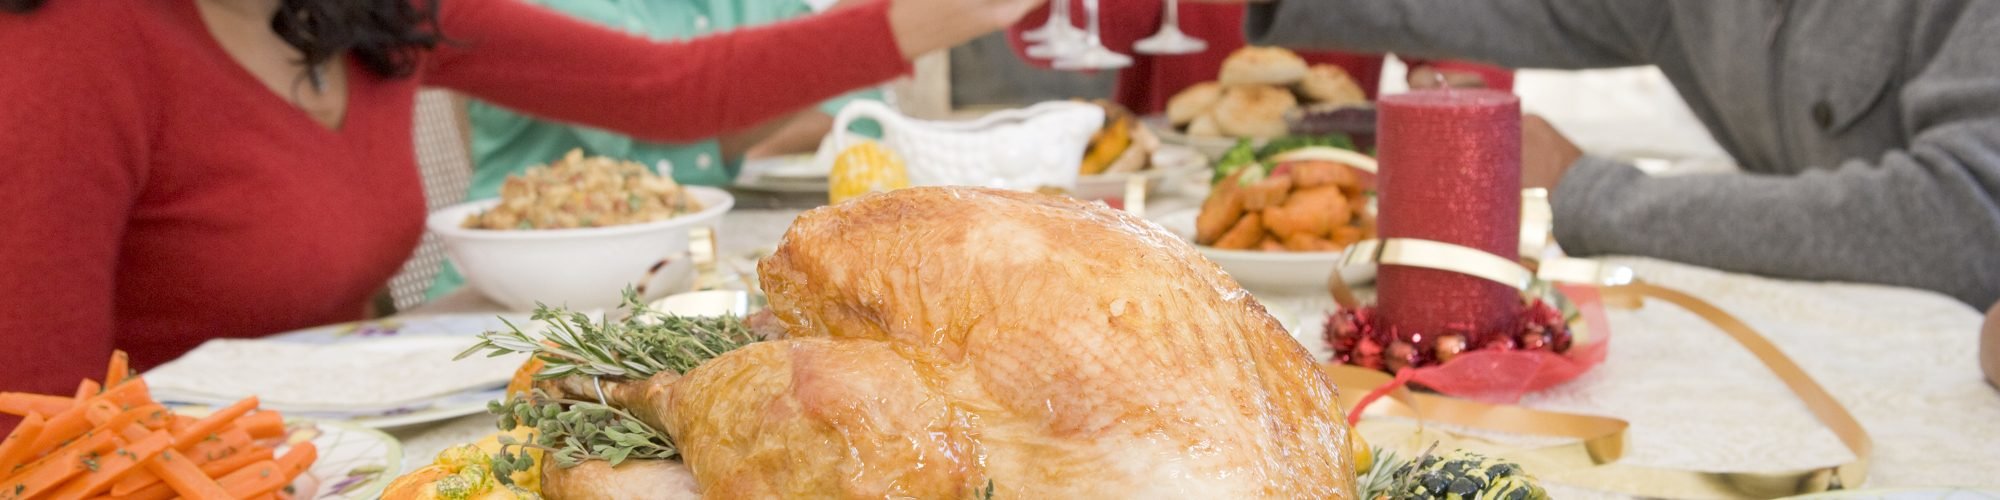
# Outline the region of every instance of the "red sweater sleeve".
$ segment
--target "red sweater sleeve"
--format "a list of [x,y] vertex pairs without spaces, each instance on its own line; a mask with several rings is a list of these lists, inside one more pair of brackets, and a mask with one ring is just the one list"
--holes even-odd
[[135,36],[125,2],[56,1],[31,14],[0,14],[0,69],[0,95],[0,150],[6,153],[0,169],[0,289],[0,371],[0,390],[69,394],[83,378],[100,378],[113,343],[115,272],[121,237],[144,172],[151,114],[141,86],[152,78],[145,73],[144,41]]
[[750,126],[864,86],[876,84],[908,71],[909,65],[896,44],[888,20],[888,3],[881,1],[784,22],[680,42],[655,42],[596,26],[516,0],[446,0],[438,22],[448,42],[432,53],[424,78],[428,84],[443,86],[534,115],[610,129],[654,141],[690,141]]

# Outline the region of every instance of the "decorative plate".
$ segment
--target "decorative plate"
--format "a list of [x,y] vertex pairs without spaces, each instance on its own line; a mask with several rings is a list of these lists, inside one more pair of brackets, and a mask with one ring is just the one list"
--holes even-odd
[[404,451],[397,440],[379,431],[341,422],[294,419],[287,423],[288,443],[311,442],[317,447],[317,458],[306,473],[293,483],[294,491],[311,493],[296,496],[302,500],[375,499],[401,469]]

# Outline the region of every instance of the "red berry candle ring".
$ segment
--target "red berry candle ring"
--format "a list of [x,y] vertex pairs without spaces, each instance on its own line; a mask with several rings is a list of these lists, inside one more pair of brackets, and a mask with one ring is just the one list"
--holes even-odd
[[[1342,266],[1379,265],[1376,305],[1359,305],[1337,276],[1328,283],[1342,307],[1327,319],[1326,336],[1337,362],[1396,374],[1398,379],[1454,396],[1490,401],[1514,401],[1524,394],[1573,379],[1604,358],[1603,334],[1589,347],[1575,350],[1574,308],[1541,277],[1595,284],[1614,284],[1630,280],[1629,272],[1606,272],[1590,261],[1555,258],[1539,268],[1550,274],[1540,277],[1514,257],[1524,250],[1524,227],[1547,228],[1545,198],[1532,195],[1525,206],[1520,185],[1520,101],[1509,93],[1482,90],[1438,90],[1384,97],[1379,103],[1380,239],[1360,242],[1348,249]],[[1571,287],[1576,294],[1592,295],[1589,287]],[[1523,225],[1524,205],[1532,221]],[[1590,330],[1602,331],[1601,320]]]

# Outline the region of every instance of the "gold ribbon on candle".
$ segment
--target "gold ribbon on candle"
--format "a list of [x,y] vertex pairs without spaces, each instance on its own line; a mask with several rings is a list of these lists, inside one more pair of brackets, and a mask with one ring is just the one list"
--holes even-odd
[[[1831,395],[1763,335],[1721,309],[1686,293],[1638,281],[1629,268],[1546,253],[1550,220],[1545,190],[1524,192],[1523,254],[1543,257],[1530,266],[1475,249],[1434,241],[1411,239],[1368,240],[1352,245],[1329,280],[1329,290],[1344,308],[1359,305],[1341,277],[1342,270],[1365,265],[1396,264],[1444,270],[1485,278],[1528,292],[1545,282],[1596,285],[1603,304],[1638,308],[1647,298],[1674,304],[1704,319],[1743,346],[1792,391],[1821,424],[1829,428],[1855,456],[1852,461],[1818,468],[1769,472],[1692,471],[1617,464],[1624,455],[1627,422],[1616,418],[1543,411],[1512,405],[1497,405],[1398,388],[1388,393],[1388,400],[1375,403],[1391,415],[1412,418],[1420,422],[1520,435],[1573,438],[1569,444],[1525,449],[1502,449],[1491,453],[1523,464],[1545,479],[1576,486],[1656,497],[1769,498],[1858,486],[1865,480],[1873,442],[1861,424]],[[1353,408],[1370,389],[1394,384],[1395,379],[1386,373],[1358,366],[1331,364],[1322,366],[1336,385],[1343,388],[1341,407]],[[1461,434],[1452,434],[1458,439],[1478,439]]]
[[[1522,463],[1542,478],[1570,485],[1657,497],[1768,498],[1859,486],[1865,479],[1873,443],[1864,428],[1842,405],[1772,343],[1737,318],[1708,303],[1683,292],[1641,282],[1599,289],[1605,299],[1658,300],[1675,304],[1704,319],[1746,348],[1796,395],[1821,424],[1826,426],[1854,454],[1854,460],[1829,466],[1789,471],[1761,472],[1695,471],[1635,466],[1616,463],[1625,454],[1624,435],[1629,425],[1621,419],[1536,410],[1512,405],[1497,405],[1399,389],[1377,404],[1391,415],[1414,418],[1422,422],[1513,434],[1573,438],[1577,441],[1563,445],[1493,452],[1499,456]],[[1356,389],[1382,386],[1393,380],[1389,375],[1360,366],[1323,365],[1335,385],[1350,389],[1342,393],[1342,407],[1352,407],[1364,392]]]

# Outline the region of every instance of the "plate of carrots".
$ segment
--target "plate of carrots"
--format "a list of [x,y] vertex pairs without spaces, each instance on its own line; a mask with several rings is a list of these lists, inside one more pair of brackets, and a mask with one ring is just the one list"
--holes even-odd
[[153,399],[144,380],[129,370],[125,354],[116,352],[102,382],[85,379],[71,396],[0,392],[0,412],[23,417],[17,427],[0,442],[0,500],[108,498],[137,499],[306,499],[373,498],[401,463],[401,446],[385,434],[351,425],[285,418],[281,413],[260,408],[254,396],[201,416],[172,410]]

